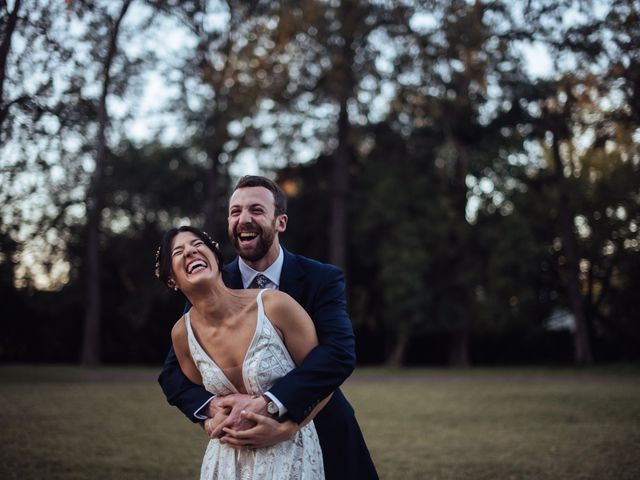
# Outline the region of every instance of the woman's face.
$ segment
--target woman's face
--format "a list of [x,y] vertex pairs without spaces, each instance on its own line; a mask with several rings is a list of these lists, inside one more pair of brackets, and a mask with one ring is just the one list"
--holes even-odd
[[182,290],[188,290],[190,285],[194,285],[210,281],[219,275],[219,271],[215,255],[198,236],[191,232],[180,232],[173,239],[170,250],[172,273],[171,279]]

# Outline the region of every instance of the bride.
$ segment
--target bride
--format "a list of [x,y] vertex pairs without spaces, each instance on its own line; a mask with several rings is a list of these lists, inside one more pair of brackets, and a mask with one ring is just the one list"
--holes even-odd
[[[239,393],[260,396],[279,378],[301,363],[305,357],[318,343],[313,322],[303,308],[285,293],[273,290],[232,290],[224,285],[221,275],[221,256],[217,245],[204,232],[192,227],[183,226],[166,231],[157,254],[156,275],[169,287],[184,294],[193,307],[176,322],[171,334],[173,346],[182,371],[192,382],[203,385],[209,392],[218,396]],[[211,438],[205,452],[201,470],[201,480],[220,479],[314,479],[324,478],[322,454],[312,419],[327,402],[328,397],[314,409],[306,420],[293,431],[286,431],[283,441],[270,447],[256,448],[247,445],[243,448],[235,448],[225,443],[225,438]],[[210,433],[229,412],[220,409],[205,427]],[[224,429],[230,436],[237,432]]]

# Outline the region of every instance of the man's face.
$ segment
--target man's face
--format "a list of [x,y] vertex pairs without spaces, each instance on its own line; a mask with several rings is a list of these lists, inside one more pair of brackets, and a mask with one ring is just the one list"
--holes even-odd
[[274,196],[269,190],[263,187],[245,187],[236,190],[232,195],[229,202],[228,231],[229,237],[240,257],[249,262],[255,262],[265,257],[270,250],[277,248],[278,242],[274,242],[277,238],[278,233],[284,231],[286,227],[287,215],[275,216]]

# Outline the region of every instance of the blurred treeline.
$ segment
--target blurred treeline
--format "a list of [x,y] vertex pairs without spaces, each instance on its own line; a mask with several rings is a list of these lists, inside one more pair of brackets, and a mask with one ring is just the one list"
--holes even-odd
[[290,196],[289,227],[282,241],[290,250],[341,266],[347,274],[350,306],[361,362],[442,364],[625,361],[640,358],[640,6],[633,1],[543,0],[378,0],[200,0],[0,0],[0,272],[1,308],[0,361],[159,362],[168,350],[170,329],[183,305],[153,278],[154,251],[165,228],[187,222],[204,228],[224,243],[228,260],[234,255],[226,238],[226,200],[238,174],[255,173],[255,166],[276,177]]

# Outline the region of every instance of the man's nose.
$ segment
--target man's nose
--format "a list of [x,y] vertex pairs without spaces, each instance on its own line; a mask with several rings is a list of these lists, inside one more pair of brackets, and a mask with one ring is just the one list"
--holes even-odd
[[242,210],[240,213],[238,220],[239,224],[250,223],[252,219],[252,218],[249,211],[247,210]]

